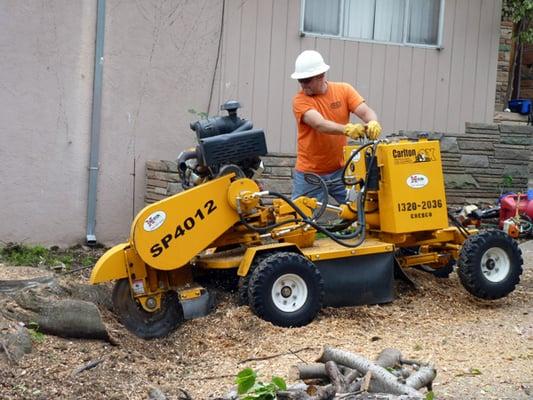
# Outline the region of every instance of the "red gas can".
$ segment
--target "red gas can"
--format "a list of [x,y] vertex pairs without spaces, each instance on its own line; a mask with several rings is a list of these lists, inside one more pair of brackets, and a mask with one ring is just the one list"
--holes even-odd
[[527,194],[510,194],[505,196],[500,199],[500,204],[499,225],[502,229],[504,221],[517,215],[517,208],[518,210],[518,215],[526,215],[533,220],[533,199],[529,200]]

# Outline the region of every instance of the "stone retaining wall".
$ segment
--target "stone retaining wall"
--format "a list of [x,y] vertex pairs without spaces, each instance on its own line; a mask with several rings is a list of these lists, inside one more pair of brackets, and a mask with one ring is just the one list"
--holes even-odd
[[[453,207],[468,204],[477,204],[481,206],[493,205],[501,193],[512,191],[525,191],[528,186],[533,187],[533,126],[467,123],[464,134],[445,133],[431,133],[430,138],[441,140],[441,148],[448,204]],[[181,191],[176,163],[172,161],[149,161],[146,165],[147,182],[145,199],[146,203],[151,203]],[[291,191],[291,175],[295,160],[294,155],[284,154],[271,154],[262,158],[265,168],[260,184],[266,189],[274,190],[289,195]],[[400,132],[410,137],[416,137],[417,132]]]
[[[502,193],[511,192],[525,192],[533,183],[533,127],[524,125],[506,125],[471,123],[466,123],[465,134],[445,133],[431,133],[430,138],[440,139],[447,198],[448,204],[452,206],[461,206],[467,204],[476,204],[482,206],[493,205]],[[415,137],[417,132],[403,132],[406,136]]]

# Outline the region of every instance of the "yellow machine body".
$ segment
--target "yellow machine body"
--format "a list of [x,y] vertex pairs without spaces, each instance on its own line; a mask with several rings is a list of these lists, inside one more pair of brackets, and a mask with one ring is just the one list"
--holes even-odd
[[121,243],[121,244],[114,246],[109,250],[98,260],[91,273],[90,279],[90,283],[95,284],[128,277],[127,271],[126,252],[131,249],[129,243]]
[[[432,140],[423,140],[413,141],[405,139],[381,144],[377,147],[377,165],[379,173],[379,188],[376,194],[369,192],[368,199],[379,204],[369,208],[375,208],[376,212],[367,214],[367,223],[385,233],[396,234],[442,229],[448,227],[448,220],[445,190],[439,142]],[[357,179],[365,176],[367,169],[364,151],[356,155],[348,167],[347,176]],[[348,159],[359,146],[346,146],[344,158]]]
[[379,146],[377,152],[377,157],[380,176],[379,195],[380,221],[380,228],[383,232],[392,233],[403,233],[442,229],[448,226],[447,208],[440,150],[438,141],[420,140],[416,142],[406,140],[396,143],[386,143]]
[[364,177],[366,174],[365,152],[358,152],[360,145],[349,145],[344,147],[344,159],[346,163],[353,154],[357,152],[353,159],[347,167],[346,178],[350,179],[358,179]]
[[[239,215],[236,210],[235,198],[239,197],[240,192],[258,191],[257,185],[249,179],[238,180],[232,185],[233,173],[180,193],[146,207],[138,214],[133,223],[131,235],[135,248],[142,260],[153,268],[163,270],[171,270],[184,266],[216,239],[229,230],[239,219]],[[227,193],[232,193],[231,204]]]

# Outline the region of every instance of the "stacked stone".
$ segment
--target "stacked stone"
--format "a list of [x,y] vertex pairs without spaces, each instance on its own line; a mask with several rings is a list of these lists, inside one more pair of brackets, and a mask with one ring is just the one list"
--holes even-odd
[[[295,163],[295,156],[290,154],[276,153],[271,153],[267,156],[261,158],[264,165],[264,170],[262,176],[258,181],[261,187],[265,190],[275,191],[290,197],[292,190],[292,174]],[[265,200],[265,204],[270,204],[272,199],[267,197]]]
[[[465,133],[430,133],[430,139],[440,140],[448,207],[457,208],[470,204],[475,204],[481,207],[494,206],[502,194],[509,192],[516,192],[526,193],[528,187],[533,181],[533,127],[524,125],[507,125],[472,123],[467,123]],[[406,136],[413,138],[417,136],[418,132],[400,132]]]
[[161,200],[182,190],[177,167],[177,163],[173,161],[147,161],[146,166],[146,180],[145,203],[148,204]]
[[495,205],[500,195],[509,192],[526,192],[528,184],[528,179],[531,173],[530,155],[533,150],[533,127],[527,126],[517,126],[467,123],[465,133],[456,136],[457,150],[444,155],[444,163],[445,181],[449,203],[458,205],[471,204],[477,204],[483,206]]

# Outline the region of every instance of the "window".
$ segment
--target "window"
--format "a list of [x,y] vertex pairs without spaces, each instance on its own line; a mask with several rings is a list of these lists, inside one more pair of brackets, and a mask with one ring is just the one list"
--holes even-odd
[[383,42],[432,46],[440,46],[441,29],[444,4],[444,0],[303,0],[302,29],[303,34],[314,34]]

